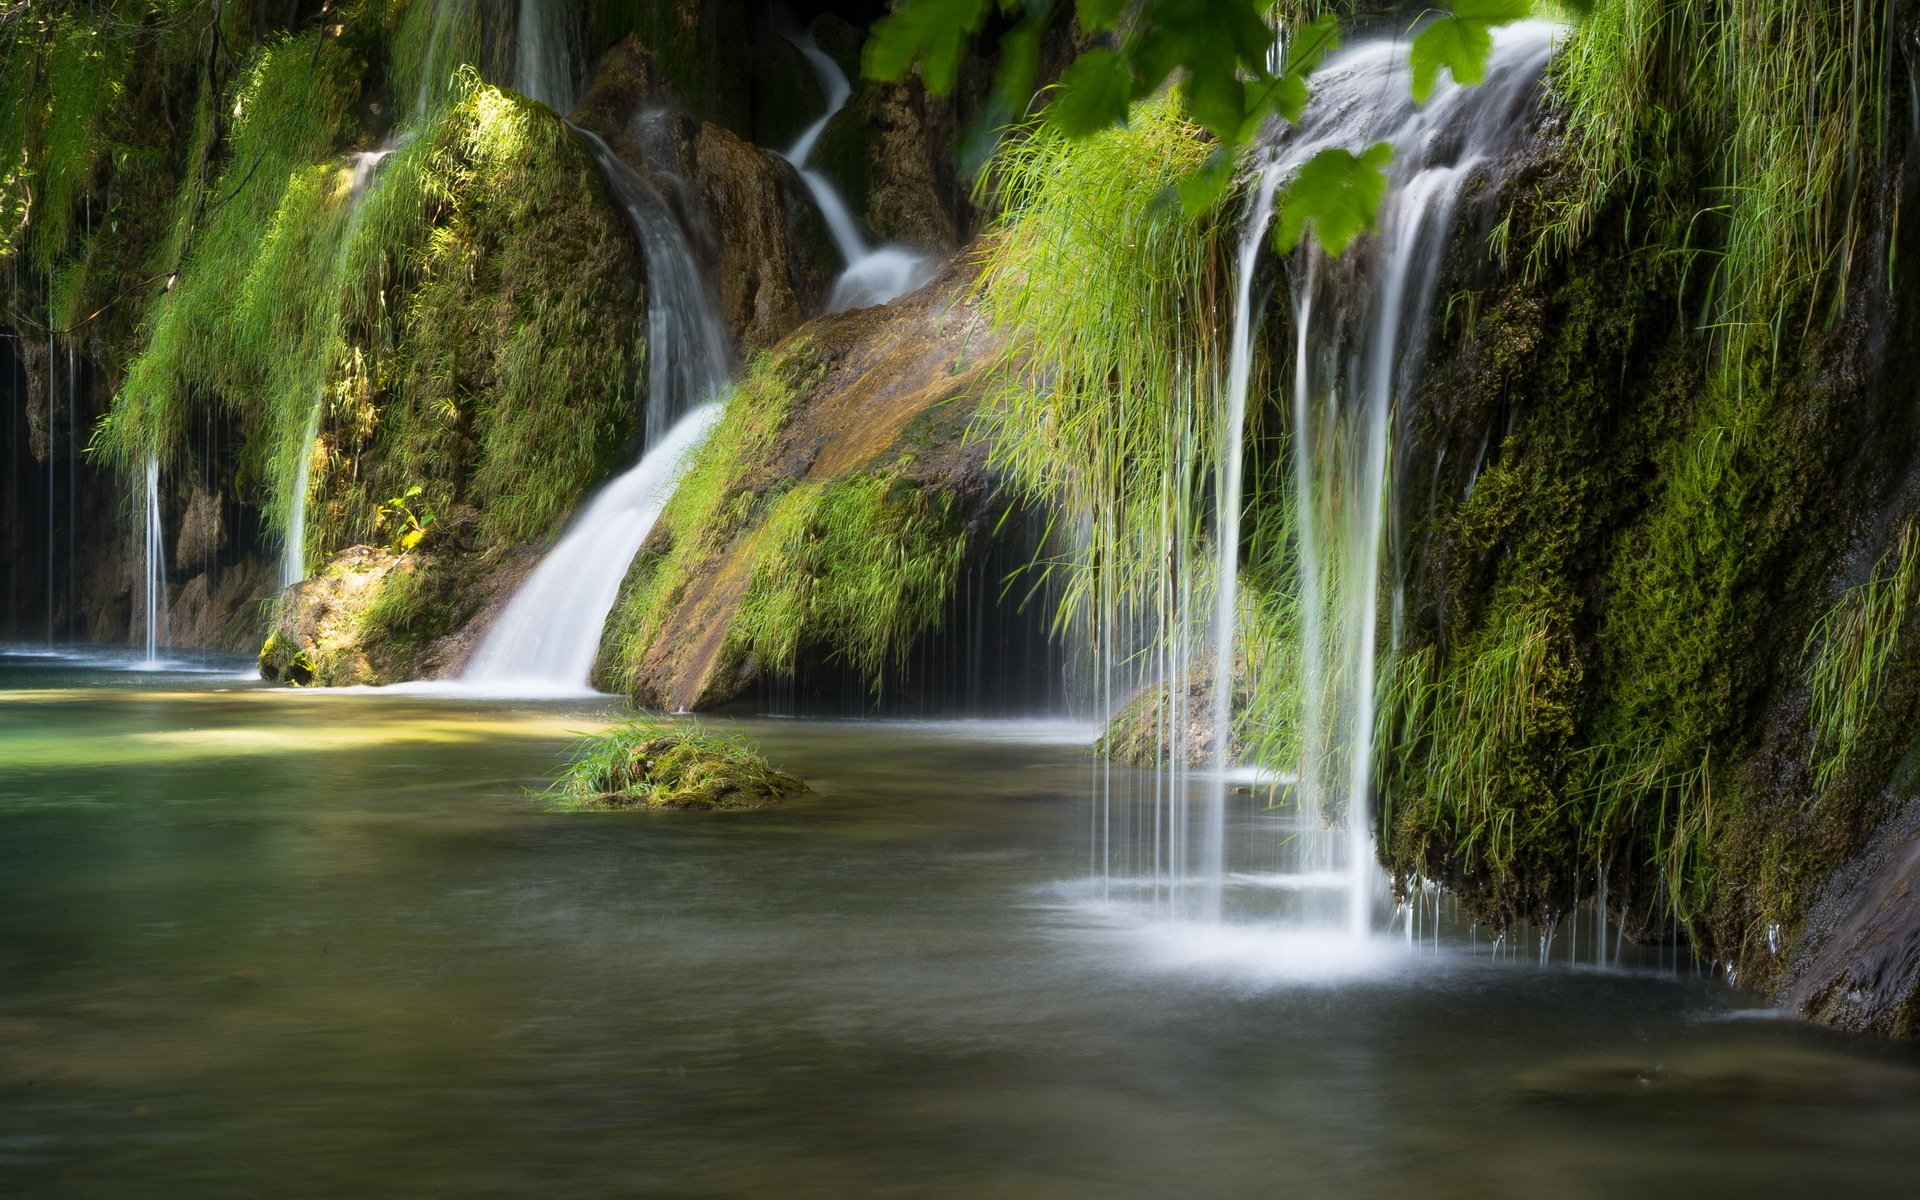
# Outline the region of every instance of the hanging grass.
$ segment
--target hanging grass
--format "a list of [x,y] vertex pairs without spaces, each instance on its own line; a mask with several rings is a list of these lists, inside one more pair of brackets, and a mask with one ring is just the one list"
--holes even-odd
[[1873,725],[1906,624],[1920,598],[1920,527],[1908,524],[1872,578],[1847,592],[1815,625],[1807,637],[1808,680],[1811,691],[1809,718],[1816,790],[1826,792],[1849,766]]
[[1074,140],[1040,124],[1008,139],[984,176],[983,197],[1003,214],[986,246],[979,290],[984,313],[1015,344],[1045,348],[1030,360],[1016,363],[983,408],[978,431],[990,441],[992,462],[1040,505],[1087,521],[1085,544],[1068,563],[1062,605],[1088,615],[1101,608],[1103,594],[1139,597],[1153,593],[1166,560],[1169,506],[1192,532],[1201,481],[1194,464],[1212,461],[1217,433],[1208,384],[1224,372],[1226,313],[1230,305],[1221,207],[1189,216],[1172,189],[1209,155],[1208,142],[1172,101],[1163,97],[1138,107],[1126,126]]

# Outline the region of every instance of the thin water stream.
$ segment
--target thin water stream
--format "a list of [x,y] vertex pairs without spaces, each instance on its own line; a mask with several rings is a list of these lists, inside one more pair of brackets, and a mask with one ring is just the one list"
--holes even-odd
[[[1920,1057],[1913,1048],[1846,1038],[1763,1017],[1754,1000],[1688,974],[1571,969],[1383,941],[1368,962],[1325,974],[1249,929],[1194,939],[1117,917],[1068,880],[1084,870],[1085,729],[1049,725],[744,722],[773,758],[813,781],[815,796],[766,814],[554,814],[530,796],[563,754],[568,734],[612,715],[598,704],[488,704],[422,697],[268,690],[222,673],[146,675],[43,654],[0,658],[0,1194],[27,1196],[718,1195],[1116,1196],[1743,1197],[1903,1194],[1920,1166]],[[1268,817],[1236,807],[1232,826]]]

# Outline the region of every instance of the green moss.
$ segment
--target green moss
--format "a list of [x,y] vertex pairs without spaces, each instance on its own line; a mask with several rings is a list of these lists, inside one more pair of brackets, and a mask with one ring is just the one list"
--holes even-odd
[[965,530],[950,494],[927,491],[884,471],[842,478],[826,485],[803,484],[783,494],[770,508],[755,542],[749,583],[729,642],[752,653],[763,668],[790,673],[804,649],[847,660],[877,687],[889,667],[899,667],[921,636],[937,628],[968,548]]
[[809,790],[803,780],[773,769],[754,745],[735,735],[712,732],[699,726],[632,720],[580,741],[559,780],[543,794],[558,806],[577,809],[676,809],[729,810],[765,808]]
[[727,414],[693,458],[655,528],[660,532],[640,552],[626,579],[603,644],[611,649],[599,672],[625,691],[632,688],[632,674],[651,648],[669,614],[712,561],[737,539],[770,499],[756,485],[756,472],[776,438],[785,430],[796,398],[818,381],[822,368],[805,337],[798,337],[755,360],[729,400]]

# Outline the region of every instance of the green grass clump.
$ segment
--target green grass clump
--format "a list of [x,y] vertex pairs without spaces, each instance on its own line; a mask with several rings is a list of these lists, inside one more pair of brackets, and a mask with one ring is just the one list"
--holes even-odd
[[578,809],[733,810],[765,808],[810,790],[800,778],[773,769],[754,744],[737,735],[714,732],[695,724],[632,720],[579,741],[561,777],[542,795],[560,807]]
[[1824,793],[1847,767],[1871,729],[1907,621],[1920,597],[1920,529],[1909,523],[1873,578],[1849,591],[1814,625],[1806,640],[1811,695],[1809,717],[1816,788]]

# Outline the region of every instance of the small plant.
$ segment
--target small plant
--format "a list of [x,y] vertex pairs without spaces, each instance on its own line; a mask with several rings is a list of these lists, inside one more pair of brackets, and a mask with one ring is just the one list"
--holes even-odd
[[400,496],[388,499],[380,504],[376,520],[377,527],[384,531],[392,530],[394,536],[388,545],[395,553],[406,553],[419,545],[436,519],[436,512],[423,500],[423,488],[418,484],[411,486]]
[[634,719],[578,741],[568,764],[556,782],[541,794],[561,807],[579,809],[688,809],[741,810],[765,808],[810,789],[800,778],[773,769],[754,744],[738,735],[712,732],[696,724]]

